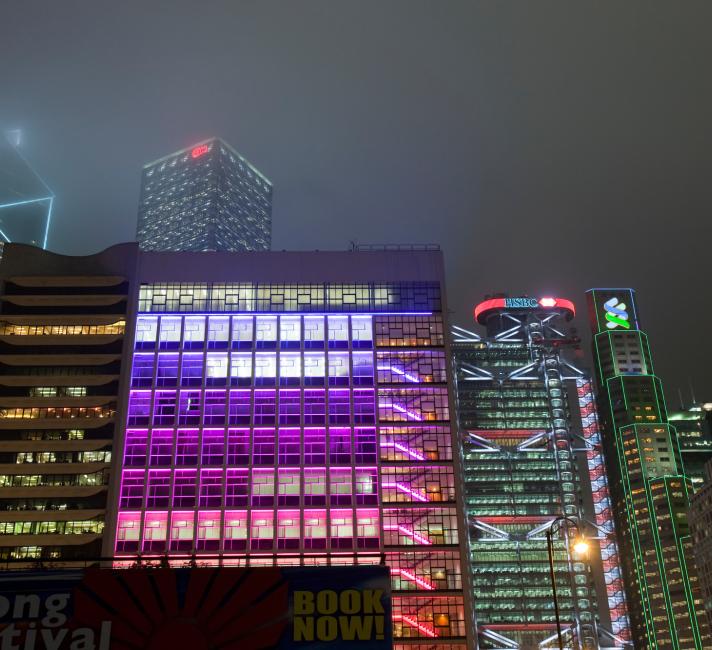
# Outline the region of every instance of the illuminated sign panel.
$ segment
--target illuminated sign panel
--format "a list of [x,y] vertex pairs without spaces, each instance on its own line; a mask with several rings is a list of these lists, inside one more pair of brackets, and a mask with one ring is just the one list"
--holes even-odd
[[594,333],[617,331],[625,331],[639,328],[637,316],[634,291],[629,288],[613,288],[609,289],[594,289],[587,292],[589,305],[589,313]]
[[572,318],[575,314],[575,305],[570,301],[565,299],[550,297],[544,297],[539,299],[523,296],[525,297],[517,297],[495,298],[486,300],[476,306],[474,310],[474,316],[476,321],[482,323],[481,319],[487,316],[492,311],[513,309],[520,310],[551,309],[556,308],[569,312],[568,319]]
[[0,593],[0,625],[3,629],[2,637],[13,639],[12,647],[30,650],[44,647],[97,648],[101,650],[122,647],[174,650],[178,648],[220,648],[230,650],[339,648],[385,650],[392,647],[391,600],[389,572],[387,566],[250,568],[154,568],[128,569],[47,570],[4,573]]
[[209,146],[205,144],[203,145],[199,145],[192,149],[191,153],[191,157],[195,159],[196,158],[200,157],[205,154],[209,151]]

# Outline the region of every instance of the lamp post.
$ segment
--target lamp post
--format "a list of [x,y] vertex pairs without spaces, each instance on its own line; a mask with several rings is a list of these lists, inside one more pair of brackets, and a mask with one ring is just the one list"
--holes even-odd
[[576,541],[573,546],[575,553],[584,554],[588,551],[588,545],[581,532],[578,522],[574,518],[562,515],[556,518],[546,532],[550,573],[554,601],[554,605],[557,628],[557,634],[559,649],[564,650],[557,594],[554,563],[553,535],[561,526],[568,525],[572,525],[576,530]]

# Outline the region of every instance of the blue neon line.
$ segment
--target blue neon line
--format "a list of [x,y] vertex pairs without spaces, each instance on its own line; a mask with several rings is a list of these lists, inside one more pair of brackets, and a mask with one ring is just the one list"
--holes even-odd
[[49,227],[51,219],[53,203],[54,197],[49,199],[49,206],[47,216],[47,221],[45,231],[44,240],[42,248],[46,250],[47,248],[48,235],[49,231]]
[[51,197],[46,197],[35,199],[21,201],[12,203],[4,204],[0,205],[0,209],[8,207],[12,207],[44,201],[52,201],[54,197],[50,196]]

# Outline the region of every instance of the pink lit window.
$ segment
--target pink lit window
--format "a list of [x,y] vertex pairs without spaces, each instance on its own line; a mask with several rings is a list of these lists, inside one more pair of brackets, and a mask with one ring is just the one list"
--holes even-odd
[[118,516],[117,526],[116,549],[117,552],[138,552],[140,536],[140,512],[121,512]]
[[326,510],[304,510],[304,545],[305,549],[322,549],[326,548],[327,542],[327,519]]
[[358,548],[362,549],[379,548],[379,515],[378,510],[371,510],[357,509],[356,513],[357,531],[357,544]]
[[126,432],[124,462],[124,466],[145,467],[147,458],[147,444],[148,432],[144,430],[128,429]]
[[301,472],[298,470],[291,470],[279,469],[278,474],[278,506],[292,506],[299,505],[300,495],[301,491],[300,486]]
[[331,544],[332,548],[350,549],[353,548],[353,515],[351,510],[331,510],[330,515],[331,523],[330,527],[331,531]]
[[246,506],[248,502],[249,470],[245,468],[227,468],[226,474],[225,505],[228,507],[241,506]]
[[377,505],[378,501],[378,476],[376,468],[357,468],[355,473],[356,501],[357,505]]
[[349,424],[351,420],[350,391],[347,389],[329,389],[329,424]]
[[171,518],[170,551],[191,551],[193,547],[194,527],[194,512],[185,512],[173,511]]
[[316,389],[314,390],[304,390],[304,423],[307,425],[321,425],[325,424],[326,418],[326,414],[325,391]]
[[224,548],[226,551],[233,550],[241,550],[247,548],[247,538],[248,534],[247,515],[247,511],[226,511],[224,523]]
[[375,424],[376,419],[375,408],[375,397],[373,389],[356,389],[353,391],[354,413],[354,422],[357,424]]
[[300,465],[300,443],[301,433],[299,429],[279,429],[279,446],[278,465]]
[[223,483],[223,471],[216,469],[205,469],[200,471],[200,482],[199,507],[219,507],[222,505]]
[[275,461],[275,429],[253,429],[253,465],[274,465]]
[[153,426],[169,426],[173,425],[175,417],[175,411],[176,391],[156,391],[154,399],[153,414]]
[[278,524],[277,537],[279,549],[298,549],[301,535],[300,526],[300,511],[296,510],[280,510],[277,515],[278,519]]
[[276,419],[276,390],[254,390],[254,425],[275,424]]
[[253,469],[252,474],[252,506],[272,506],[274,503],[274,495],[275,491],[274,480],[274,470]]
[[299,425],[301,420],[301,392],[298,390],[279,390],[279,424],[283,425],[294,424]]
[[145,470],[132,470],[124,469],[122,473],[120,503],[120,508],[141,508],[142,504],[145,485]]
[[166,548],[167,530],[167,512],[146,512],[144,518],[143,541],[142,548],[143,552],[165,552]]
[[225,424],[226,410],[226,391],[222,390],[205,390],[204,407],[204,412],[203,421],[206,426],[213,425],[220,425]]
[[352,473],[350,469],[335,468],[331,468],[329,472],[330,482],[330,499],[331,505],[351,505],[353,497],[352,494]]
[[175,465],[180,466],[196,466],[198,463],[199,441],[199,434],[197,429],[178,429],[176,440]]
[[200,551],[218,551],[220,546],[221,520],[221,513],[218,511],[202,511],[198,513],[198,529],[196,549]]
[[195,507],[197,488],[197,469],[176,469],[174,473],[173,506],[180,508]]
[[303,433],[304,437],[304,461],[306,465],[324,465],[326,461],[326,430],[322,428],[305,428]]
[[358,427],[354,429],[355,459],[355,463],[375,463],[377,459],[378,449],[376,432],[375,428],[362,428]]
[[144,391],[132,390],[130,394],[129,400],[127,422],[129,426],[135,426],[148,425],[150,420],[151,391]]
[[166,467],[170,466],[173,453],[173,430],[168,430],[154,429],[151,435],[150,456],[149,465],[152,467]]
[[304,470],[304,503],[308,506],[322,506],[326,504],[326,468],[308,468]]
[[229,390],[229,425],[249,425],[251,421],[250,413],[251,409],[251,396],[249,390]]
[[196,425],[200,424],[201,406],[201,395],[200,391],[185,390],[181,390],[179,400],[178,425]]
[[351,430],[346,428],[332,428],[329,430],[330,442],[330,464],[351,464]]
[[222,429],[216,430],[206,429],[203,431],[202,446],[202,454],[201,461],[203,465],[222,465],[224,461],[225,433]]
[[249,462],[249,429],[229,429],[227,440],[227,465],[247,465]]
[[253,510],[251,514],[251,549],[258,550],[273,549],[274,545],[274,512],[270,510],[260,511],[262,510]]
[[169,506],[171,474],[170,470],[149,470],[148,475],[147,498],[147,508],[161,507],[165,507]]

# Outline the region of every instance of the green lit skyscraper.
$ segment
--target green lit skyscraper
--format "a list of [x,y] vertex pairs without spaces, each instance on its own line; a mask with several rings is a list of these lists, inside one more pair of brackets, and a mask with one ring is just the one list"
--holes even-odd
[[635,647],[640,650],[701,650],[712,647],[712,639],[704,612],[695,568],[691,560],[691,548],[687,515],[692,482],[682,472],[681,454],[674,427],[669,424],[661,383],[654,373],[647,335],[639,330],[634,293],[631,289],[595,289],[588,292],[589,314],[594,335],[593,342],[603,443],[610,483]]

